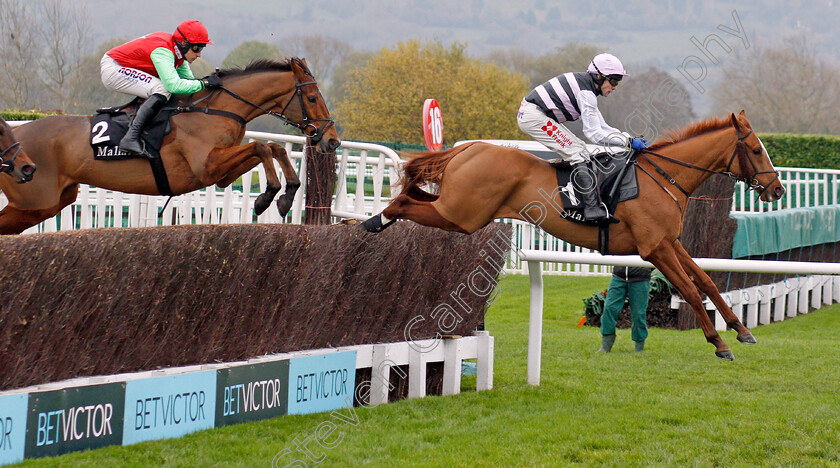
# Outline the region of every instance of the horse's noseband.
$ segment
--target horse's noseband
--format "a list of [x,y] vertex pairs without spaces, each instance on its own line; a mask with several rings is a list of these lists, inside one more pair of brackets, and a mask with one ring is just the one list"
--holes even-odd
[[[315,80],[299,83],[295,77],[296,85],[296,89],[295,93],[279,113],[268,112],[283,120],[289,125],[296,127],[305,135],[310,138],[313,143],[318,143],[323,138],[323,134],[331,127],[334,126],[334,122],[331,118],[323,119],[310,119],[304,103],[302,87],[308,85],[318,85]],[[303,117],[303,123],[299,124],[291,121],[284,115],[286,110],[296,96],[298,99]],[[320,126],[316,126],[313,122],[323,122]],[[307,133],[308,128],[312,128],[312,133]]]
[[[22,149],[19,142],[15,142],[0,153],[0,172],[10,174],[15,170],[14,162],[16,158]],[[15,151],[7,159],[7,154],[12,151],[13,150]]]
[[[760,194],[767,190],[768,186],[780,178],[778,171],[758,171],[757,167],[748,152],[744,140],[754,132],[751,130],[741,137],[740,131],[737,127],[735,128],[738,141],[726,169],[722,174],[726,175],[734,180],[743,182],[747,185],[748,189],[756,190]],[[740,176],[735,174],[731,170],[736,158],[739,158],[739,151],[745,152],[744,157],[739,159],[742,171],[746,174],[749,168],[745,166],[748,161],[752,169],[752,175],[745,175]],[[773,172],[776,176],[766,187],[758,181],[757,176],[761,174],[768,174]]]

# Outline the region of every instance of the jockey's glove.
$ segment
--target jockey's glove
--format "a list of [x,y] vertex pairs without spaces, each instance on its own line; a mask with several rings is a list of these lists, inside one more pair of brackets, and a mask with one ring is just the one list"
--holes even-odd
[[220,77],[216,75],[208,75],[200,80],[205,88],[222,88],[222,81]]
[[630,141],[630,147],[635,150],[641,150],[647,148],[648,144],[648,141],[644,139],[640,138],[631,138]]

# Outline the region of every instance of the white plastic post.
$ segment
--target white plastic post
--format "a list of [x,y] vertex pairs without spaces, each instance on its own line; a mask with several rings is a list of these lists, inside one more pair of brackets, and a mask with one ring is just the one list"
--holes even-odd
[[531,385],[539,385],[540,379],[541,353],[542,324],[543,316],[543,299],[544,301],[542,270],[541,262],[537,261],[528,261],[528,266],[530,281],[530,307],[529,330],[528,352],[527,375],[527,382]]
[[388,402],[388,395],[390,384],[390,366],[389,362],[393,362],[390,358],[390,347],[386,344],[378,344],[373,347],[371,382],[369,401],[369,406],[376,406],[380,404]]
[[477,349],[477,364],[476,387],[477,391],[490,390],[493,388],[494,367],[494,337],[490,335],[489,331],[476,331],[475,334],[478,338]]
[[421,349],[417,349],[413,346],[409,346],[409,383],[408,398],[421,398],[426,396],[426,382],[427,376],[426,367],[426,363],[424,358],[425,354]]
[[759,323],[765,325],[770,323],[771,319],[771,303],[775,289],[775,285],[763,285],[756,289],[759,295]]
[[454,395],[460,393],[462,366],[462,340],[458,339],[445,339],[443,343],[444,345],[444,369],[442,395]]

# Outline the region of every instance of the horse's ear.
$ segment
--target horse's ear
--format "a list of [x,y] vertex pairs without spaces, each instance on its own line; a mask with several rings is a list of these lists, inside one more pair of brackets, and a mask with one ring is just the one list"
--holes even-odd
[[740,127],[739,126],[739,124],[737,116],[733,113],[731,113],[730,116],[731,121],[733,126],[736,128]]
[[745,115],[743,109],[737,116],[733,113],[730,114],[731,121],[733,126],[738,130],[743,132],[747,130],[747,126],[740,120],[745,120]]
[[745,117],[745,110],[742,109],[739,114],[740,117]]

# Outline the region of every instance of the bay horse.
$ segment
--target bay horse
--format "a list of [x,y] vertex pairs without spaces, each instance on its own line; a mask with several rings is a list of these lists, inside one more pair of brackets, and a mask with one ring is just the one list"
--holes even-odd
[[0,118],[0,172],[7,174],[18,183],[25,183],[31,181],[34,174],[37,168],[21,145],[16,139],[12,129],[4,119]]
[[[171,132],[165,136],[160,152],[173,195],[183,194],[214,184],[223,189],[261,162],[266,169],[267,187],[254,203],[257,215],[263,212],[282,188],[272,160],[277,159],[286,179],[286,191],[277,201],[278,210],[284,217],[290,208],[300,181],[283,147],[276,143],[253,142],[242,145],[246,123],[261,115],[270,114],[298,128],[313,141],[321,152],[333,152],[341,143],[316,81],[302,58],[292,58],[285,61],[258,60],[243,69],[229,69],[218,72],[223,84],[223,89],[207,90],[180,97],[179,105],[190,108],[190,112],[175,113],[171,119]],[[0,212],[0,234],[16,234],[57,214],[76,199],[80,183],[120,192],[153,195],[159,194],[148,159],[143,158],[113,161],[95,161],[90,143],[91,116],[61,116],[43,118],[16,128],[16,136],[39,168],[38,176],[28,185],[16,186],[0,179],[0,187],[9,199],[9,205]]]
[[[700,290],[710,298],[729,326],[737,331],[739,342],[750,344],[757,343],[752,334],[733,313],[708,275],[699,268],[678,240],[682,230],[684,212],[690,193],[712,174],[724,174],[744,182],[757,191],[764,202],[772,202],[781,198],[785,191],[764,147],[742,111],[727,118],[715,118],[696,123],[658,140],[640,154],[635,167],[640,191],[638,198],[619,203],[615,213],[620,222],[610,227],[609,252],[616,254],[637,254],[657,267],[691,306],[697,317],[707,341],[714,344],[717,357],[729,360],[735,359],[733,353],[716,331],[703,306]],[[424,225],[467,234],[471,234],[495,219],[510,218],[531,222],[555,237],[592,250],[598,249],[598,227],[579,224],[563,218],[555,207],[561,205],[555,170],[549,163],[522,150],[477,142],[443,151],[413,155],[404,166],[400,182],[403,191],[381,213],[362,223],[369,232],[377,232],[399,219],[408,219]],[[419,187],[428,182],[439,185],[439,195],[426,192]]]

